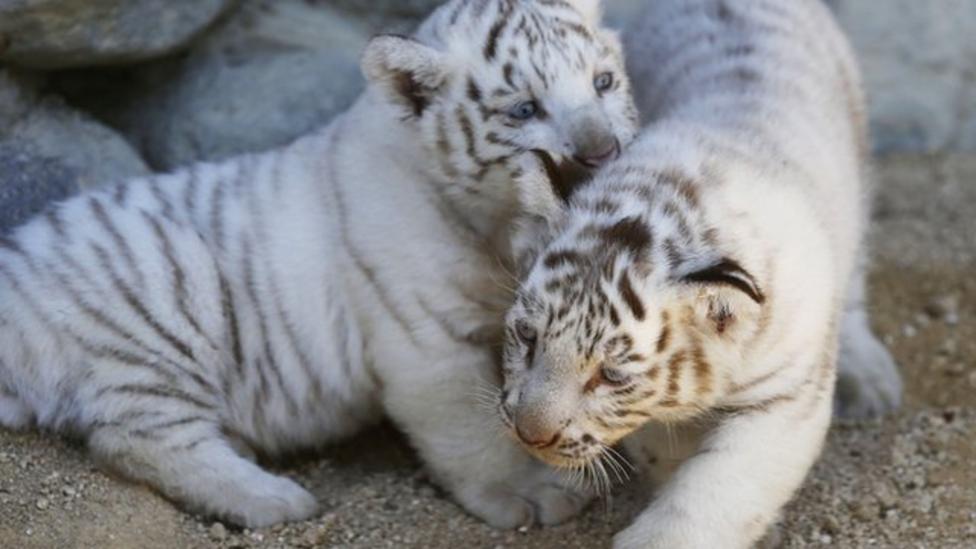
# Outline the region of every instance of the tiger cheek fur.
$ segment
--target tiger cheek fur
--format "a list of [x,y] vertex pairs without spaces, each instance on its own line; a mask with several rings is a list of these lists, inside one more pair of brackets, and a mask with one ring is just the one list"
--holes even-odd
[[616,36],[600,27],[598,0],[451,0],[435,11],[412,37],[380,36],[369,43],[361,61],[369,86],[353,107],[326,127],[282,149],[127,182],[58,204],[0,241],[0,423],[9,428],[39,427],[82,434],[95,457],[119,472],[150,485],[189,509],[251,527],[309,518],[319,508],[315,497],[292,480],[269,472],[251,460],[255,454],[271,457],[337,440],[386,415],[402,428],[433,476],[470,512],[497,527],[558,523],[578,512],[586,500],[514,443],[499,443],[489,430],[476,393],[498,383],[496,342],[513,292],[499,282],[508,275],[508,232],[517,193],[512,177],[522,156],[540,156],[553,166],[574,163],[592,167],[609,161],[633,138],[636,118]]

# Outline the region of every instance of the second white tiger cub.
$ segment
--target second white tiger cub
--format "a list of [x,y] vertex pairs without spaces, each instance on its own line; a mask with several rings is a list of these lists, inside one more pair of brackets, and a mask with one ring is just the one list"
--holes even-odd
[[552,166],[574,157],[580,164],[597,165],[613,158],[634,135],[635,117],[616,36],[599,27],[598,0],[453,0],[435,12],[413,38],[381,36],[369,45],[362,62],[371,85],[356,105],[325,130],[278,151],[122,184],[113,190],[87,194],[52,208],[0,243],[0,425],[17,428],[32,426],[79,433],[100,460],[194,509],[252,527],[311,517],[317,508],[315,498],[292,480],[271,474],[249,459],[256,452],[271,456],[337,439],[386,414],[404,430],[434,476],[472,513],[499,527],[558,522],[578,511],[584,501],[514,443],[497,440],[486,426],[474,389],[498,383],[497,350],[504,311],[512,300],[504,262],[516,199],[511,177],[518,157],[533,150]]
[[[614,465],[610,447],[622,439],[661,484],[646,510],[614,540],[619,549],[744,549],[760,538],[801,483],[817,457],[830,421],[840,332],[849,329],[857,359],[884,370],[893,367],[884,349],[873,339],[862,316],[844,316],[844,303],[862,292],[860,264],[868,195],[864,176],[867,151],[860,77],[848,44],[820,0],[654,0],[632,32],[630,54],[643,88],[638,96],[652,121],[626,153],[573,195],[568,213],[547,193],[544,178],[522,180],[523,200],[545,220],[525,226],[544,236],[551,228],[550,244],[538,253],[533,236],[515,242],[523,253],[537,256],[508,318],[504,385],[498,408],[503,421],[531,452],[553,465],[599,472]],[[869,383],[864,388],[886,390],[886,386]]]

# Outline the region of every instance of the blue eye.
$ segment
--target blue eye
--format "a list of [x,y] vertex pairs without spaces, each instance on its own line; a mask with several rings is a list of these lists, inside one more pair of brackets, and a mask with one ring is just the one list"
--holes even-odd
[[614,82],[614,75],[610,72],[606,72],[600,74],[595,77],[594,82],[594,86],[597,91],[602,92],[609,90],[612,86]]
[[537,330],[526,320],[522,319],[516,322],[515,327],[516,333],[519,339],[524,343],[528,345],[534,344],[537,338]]
[[519,103],[509,110],[508,115],[512,118],[518,120],[527,120],[533,118],[538,114],[539,110],[538,104],[534,101],[530,100]]
[[600,371],[603,381],[611,385],[621,385],[627,382],[630,378],[630,376],[618,370],[604,367]]

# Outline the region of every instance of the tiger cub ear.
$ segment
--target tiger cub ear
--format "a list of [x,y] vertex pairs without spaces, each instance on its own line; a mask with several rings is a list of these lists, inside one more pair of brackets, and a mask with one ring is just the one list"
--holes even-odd
[[696,306],[696,316],[705,329],[720,336],[736,339],[754,325],[758,317],[760,310],[766,299],[765,295],[753,276],[734,260],[727,258],[723,258],[706,266],[683,275],[683,282],[698,286],[700,290]]
[[411,38],[397,35],[380,35],[375,37],[367,44],[361,60],[361,68],[367,80],[371,85],[378,86],[393,102],[402,106],[414,117],[420,117],[436,92],[445,82],[447,75],[447,62],[444,54]]

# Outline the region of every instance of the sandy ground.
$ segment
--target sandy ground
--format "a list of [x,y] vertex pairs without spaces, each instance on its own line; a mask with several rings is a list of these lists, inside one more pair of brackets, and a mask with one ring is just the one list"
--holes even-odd
[[[783,523],[766,540],[773,547],[838,547],[945,548],[976,547],[976,314],[976,278],[969,276],[976,264],[976,155],[939,157],[904,156],[888,158],[879,164],[880,191],[873,237],[876,260],[871,280],[875,325],[893,349],[907,377],[907,404],[901,413],[884,421],[834,426],[823,456],[797,498],[787,509]],[[600,548],[636,513],[650,496],[634,481],[619,488],[610,503],[593,505],[581,518],[561,527],[513,532],[494,531],[466,515],[429,481],[411,451],[393,430],[384,426],[285,472],[309,487],[319,498],[325,511],[318,520],[259,531],[242,531],[182,513],[147,489],[111,478],[98,471],[79,446],[44,435],[0,432],[0,548],[340,547],[466,547]]]

